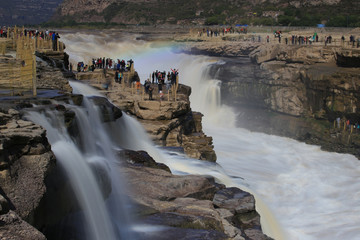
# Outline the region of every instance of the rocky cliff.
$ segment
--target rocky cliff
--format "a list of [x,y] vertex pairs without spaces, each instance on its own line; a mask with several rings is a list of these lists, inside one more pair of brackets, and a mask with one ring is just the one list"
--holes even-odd
[[[344,121],[349,119],[351,124],[360,123],[359,107],[360,101],[359,89],[360,75],[359,54],[357,48],[328,45],[292,45],[267,43],[254,45],[246,42],[230,43],[193,43],[190,48],[193,53],[208,51],[212,55],[229,57],[238,56],[243,56],[246,48],[252,51],[249,58],[224,58],[225,64],[220,65],[214,64],[211,68],[210,74],[216,74],[222,81],[222,100],[241,112],[238,122],[239,126],[258,131],[295,138],[310,143],[320,145],[327,150],[342,152],[349,152],[359,157],[360,153],[357,149],[360,144],[358,134],[352,131],[344,131]],[[340,128],[333,124],[337,117],[341,119]]]
[[55,158],[46,137],[45,129],[31,122],[22,120],[18,111],[10,108],[8,109],[3,105],[0,111],[0,191],[0,201],[1,205],[0,212],[0,217],[1,221],[0,228],[0,238],[5,239],[45,239],[45,236],[29,224],[35,225],[36,220],[35,216],[42,207],[42,200],[47,191],[46,179],[52,172],[55,166]]

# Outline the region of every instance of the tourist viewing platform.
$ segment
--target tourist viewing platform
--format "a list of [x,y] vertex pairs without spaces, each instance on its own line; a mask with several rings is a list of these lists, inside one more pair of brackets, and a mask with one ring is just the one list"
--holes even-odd
[[0,95],[22,95],[32,93],[33,97],[37,95],[37,87],[38,87],[36,74],[36,53],[45,53],[48,55],[59,55],[63,59],[65,46],[62,42],[58,41],[59,35],[56,33],[47,31],[40,32],[36,30],[28,30],[23,27],[19,28],[15,26],[14,28],[9,28],[1,29],[0,44],[0,70],[3,74],[0,83],[1,90]]

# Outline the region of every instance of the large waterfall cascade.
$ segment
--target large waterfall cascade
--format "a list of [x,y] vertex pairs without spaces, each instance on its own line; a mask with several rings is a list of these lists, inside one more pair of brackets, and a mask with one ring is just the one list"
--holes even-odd
[[[228,107],[221,104],[220,88],[222,84],[213,76],[208,76],[207,67],[211,64],[225,64],[221,61],[203,56],[192,56],[184,54],[176,54],[167,46],[154,46],[150,43],[119,40],[112,35],[102,34],[97,35],[85,34],[78,38],[78,34],[62,34],[62,39],[67,45],[67,52],[75,59],[85,59],[91,57],[107,56],[115,59],[120,58],[132,58],[142,81],[154,70],[168,70],[173,67],[179,69],[180,75],[180,82],[191,86],[193,94],[190,96],[192,109],[204,113],[204,132],[213,137],[215,149],[220,167],[174,155],[169,156],[154,147],[147,141],[138,142],[136,136],[132,145],[147,151],[158,161],[166,163],[174,173],[211,174],[229,186],[235,185],[247,189],[255,194],[258,208],[261,215],[265,233],[277,239],[360,239],[360,196],[360,163],[354,156],[321,151],[319,147],[308,145],[286,138],[252,132],[235,127],[236,114]],[[126,128],[129,134],[141,135],[141,128]],[[125,117],[118,121],[135,121],[129,117]],[[124,122],[119,125],[128,124],[133,124]]]

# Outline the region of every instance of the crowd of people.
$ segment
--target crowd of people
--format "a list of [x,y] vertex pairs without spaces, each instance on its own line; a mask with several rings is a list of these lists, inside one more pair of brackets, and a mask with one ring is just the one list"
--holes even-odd
[[171,69],[171,71],[168,71],[166,74],[166,71],[162,71],[162,72],[158,70],[154,71],[151,75],[152,79],[152,83],[160,83],[164,84],[166,80],[171,84],[177,83],[176,82],[176,77],[178,74],[178,70],[176,69]]
[[[91,65],[85,65],[84,62],[78,62],[77,67],[77,72],[93,71],[96,69],[111,70],[115,71],[114,76],[114,82],[119,84],[123,83],[124,79],[124,72],[130,71],[131,68],[134,63],[135,62],[131,59],[125,62],[125,60],[119,60],[115,61],[110,58],[96,58],[92,59]],[[144,87],[145,93],[149,95],[149,100],[153,100],[153,91],[156,85],[157,87],[160,100],[163,100],[165,88],[168,92],[173,85],[177,84],[177,77],[179,73],[178,69],[171,69],[169,72],[159,70],[153,71],[149,78],[144,82]],[[129,82],[130,86],[134,84],[137,91],[139,93],[141,88],[141,84],[139,80],[133,82]],[[111,83],[107,83],[103,88],[107,89]],[[70,71],[72,71],[72,67],[70,64]]]
[[178,69],[172,69],[166,73],[166,71],[161,71],[157,70],[152,72],[151,76],[151,80],[147,79],[144,84],[145,93],[149,94],[149,100],[152,100],[153,87],[156,83],[158,87],[158,91],[160,98],[160,100],[163,100],[164,95],[164,91],[163,87],[165,86],[168,92],[171,87],[171,86],[176,84],[178,73],[179,75]]
[[93,58],[89,67],[89,65],[85,65],[82,61],[77,63],[77,71],[80,72],[93,71],[96,69],[111,69],[119,71],[119,72],[130,71],[131,68],[133,63],[134,63],[132,59],[128,60],[125,64],[125,60],[121,60],[117,59],[116,61],[112,60],[114,59],[102,57],[104,58]]
[[346,118],[341,119],[340,117],[337,117],[335,121],[336,121],[336,127],[339,129],[344,128],[345,131],[346,129],[351,133],[355,132],[357,133],[359,132],[360,134],[360,123],[358,121],[354,121],[349,119],[344,119]]
[[[52,40],[52,49],[55,51],[59,50],[58,49],[58,40],[60,37],[59,33],[54,31],[44,30],[46,31],[41,31],[34,29],[23,29],[25,30],[20,29],[20,36],[23,36],[33,38],[48,40]],[[11,37],[13,32],[14,32],[15,28],[7,28],[6,26],[2,26],[0,30],[0,37],[4,38]]]
[[[274,31],[274,39],[281,43],[289,44],[294,45],[305,45],[309,44],[310,45],[314,43],[322,42],[323,41],[325,45],[326,46],[333,43],[333,37],[332,35],[324,36],[322,40],[316,32],[312,35],[310,36],[296,35],[286,36],[284,37],[281,31]],[[356,46],[358,49],[360,46],[360,36],[356,41],[356,37],[352,35],[350,35],[349,40],[349,45]],[[258,36],[252,36],[252,42],[257,42],[255,41],[261,42],[261,37],[260,35]],[[346,40],[345,36],[342,36],[340,40],[341,40],[341,44],[344,45]],[[266,42],[269,43],[270,41],[270,37],[268,34],[266,37]]]
[[237,28],[229,27],[225,27],[223,28],[203,28],[203,29],[198,31],[198,36],[201,37],[204,35],[204,36],[211,37],[223,36],[227,34],[234,33],[242,33],[246,34],[247,32],[247,27],[241,27]]

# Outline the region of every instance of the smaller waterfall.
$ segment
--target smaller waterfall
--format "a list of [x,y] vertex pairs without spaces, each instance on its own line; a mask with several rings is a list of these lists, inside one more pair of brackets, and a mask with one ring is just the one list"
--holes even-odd
[[[129,204],[123,196],[125,191],[119,170],[119,163],[113,149],[113,144],[103,126],[98,110],[90,100],[84,97],[84,107],[80,107],[69,105],[65,106],[75,112],[77,125],[80,126],[79,131],[79,135],[76,139],[81,139],[80,143],[68,134],[63,117],[57,115],[55,111],[48,110],[43,113],[38,113],[30,110],[25,117],[42,126],[47,130],[47,136],[59,164],[64,170],[68,177],[85,218],[84,226],[86,233],[85,239],[97,240],[110,239],[135,239],[134,235],[130,230]],[[97,178],[93,173],[97,171],[105,171],[110,184],[111,192],[107,199],[104,199],[101,189],[98,183]]]
[[181,82],[192,87],[193,94],[190,96],[191,104],[196,111],[199,111],[204,114],[203,126],[212,125],[227,127],[235,127],[236,115],[230,107],[221,104],[221,81],[215,78],[217,76],[210,76],[209,71],[210,69],[209,64],[223,64],[223,62],[221,61],[213,63],[213,59],[203,57],[192,60],[192,63],[184,62],[185,66],[182,68],[181,77]]
[[104,238],[109,239],[115,239],[115,235],[100,189],[87,159],[84,154],[80,151],[67,133],[64,124],[63,125],[64,120],[52,112],[47,112],[46,115],[34,112],[28,112],[26,118],[46,128],[48,139],[52,146],[52,149],[60,165],[65,171],[69,178],[77,199],[81,206],[86,219],[87,239],[99,240]]

